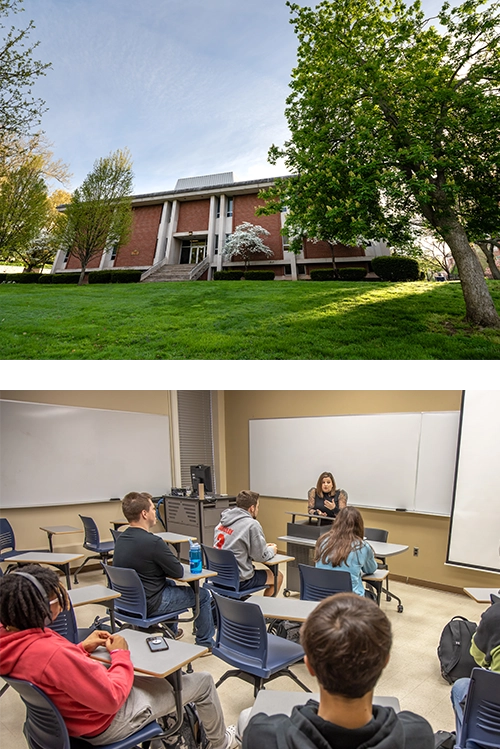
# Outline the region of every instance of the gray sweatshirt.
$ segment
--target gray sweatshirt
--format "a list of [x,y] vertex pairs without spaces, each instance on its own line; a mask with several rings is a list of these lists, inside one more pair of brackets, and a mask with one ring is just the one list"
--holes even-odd
[[255,572],[251,561],[264,562],[270,560],[275,556],[274,550],[267,546],[263,530],[259,522],[251,516],[248,511],[237,507],[222,510],[220,523],[216,526],[214,534],[214,547],[234,552],[239,568],[240,580],[249,580]]

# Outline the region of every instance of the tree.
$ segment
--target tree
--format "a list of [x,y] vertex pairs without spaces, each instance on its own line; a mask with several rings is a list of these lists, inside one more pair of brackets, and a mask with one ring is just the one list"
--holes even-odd
[[425,20],[418,1],[408,7],[400,0],[322,0],[315,10],[288,2],[299,43],[297,66],[293,71],[286,111],[291,137],[281,149],[273,145],[268,156],[272,164],[282,157],[293,175],[265,193],[270,208],[287,205],[294,222],[301,225],[312,238],[315,230],[349,245],[364,237],[383,237],[396,247],[416,241],[415,217],[424,218],[428,227],[449,246],[460,275],[468,320],[475,325],[500,327],[500,318],[492,302],[480,264],[466,232],[471,215],[488,217],[488,227],[495,219],[498,227],[500,143],[498,125],[500,116],[499,2],[490,3],[480,12],[481,0],[468,0],[452,10],[446,2],[438,15],[440,31]]
[[492,238],[485,239],[481,241],[477,239],[476,243],[484,254],[486,258],[493,279],[500,280],[500,269],[496,263],[494,252],[495,247],[500,250],[500,237],[495,238],[491,237]]
[[242,258],[245,264],[243,269],[246,271],[250,262],[255,254],[263,254],[267,257],[272,257],[274,252],[263,242],[262,237],[271,234],[260,225],[254,225],[248,222],[244,222],[235,228],[237,229],[227,238],[223,252],[223,256],[230,260],[237,256]]
[[83,283],[87,266],[92,258],[101,254],[105,249],[124,244],[130,233],[132,221],[131,198],[133,177],[131,157],[127,149],[115,151],[106,157],[98,159],[80,187],[76,189],[65,211],[66,226],[63,237],[63,247],[81,262],[81,271],[79,284]]
[[48,197],[48,209],[44,225],[36,236],[26,245],[18,247],[15,251],[15,256],[23,262],[25,272],[31,272],[35,270],[43,271],[45,266],[53,263],[61,242],[61,234],[65,216],[58,211],[57,206],[70,202],[71,194],[59,188]]
[[24,135],[30,132],[31,128],[39,123],[44,109],[45,102],[32,96],[31,87],[40,76],[44,75],[50,64],[34,60],[33,53],[39,43],[30,44],[28,40],[31,32],[35,28],[32,20],[24,29],[17,29],[12,25],[9,29],[1,20],[10,14],[17,14],[25,11],[22,7],[23,0],[0,0],[0,29],[2,37],[0,45],[0,141],[8,134]]

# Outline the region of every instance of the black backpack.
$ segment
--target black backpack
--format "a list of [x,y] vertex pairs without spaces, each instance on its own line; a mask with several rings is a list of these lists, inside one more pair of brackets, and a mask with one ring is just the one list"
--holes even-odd
[[[184,720],[177,734],[173,734],[167,738],[162,740],[164,749],[170,747],[173,749],[206,749],[208,742],[204,728],[199,717],[194,703],[187,703],[184,707]],[[175,716],[169,716],[159,721],[166,730],[175,724]]]
[[477,628],[477,624],[459,616],[454,616],[442,631],[437,652],[440,663],[441,673],[443,677],[449,684],[453,684],[457,679],[470,676],[471,670],[477,665],[470,653],[471,639]]
[[301,622],[285,620],[281,621],[276,620],[269,626],[268,631],[270,633],[297,643],[300,643],[300,634]]

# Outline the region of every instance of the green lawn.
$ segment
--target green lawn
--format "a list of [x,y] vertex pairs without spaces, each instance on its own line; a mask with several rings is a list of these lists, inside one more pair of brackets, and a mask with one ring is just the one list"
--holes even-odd
[[[143,359],[380,359],[500,359],[500,331],[475,329],[464,322],[464,303],[459,283],[435,283],[259,282],[192,282],[72,286],[0,285],[0,343],[2,359]],[[496,305],[500,311],[500,282],[488,282]]]

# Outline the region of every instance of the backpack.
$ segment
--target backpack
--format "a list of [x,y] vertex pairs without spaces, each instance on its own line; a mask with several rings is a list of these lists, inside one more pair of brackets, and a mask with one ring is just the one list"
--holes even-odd
[[470,653],[471,639],[477,628],[477,624],[459,616],[455,616],[447,623],[442,632],[437,650],[442,676],[449,684],[453,684],[457,679],[470,676],[471,670],[477,665]]
[[[208,742],[204,728],[199,717],[194,703],[187,703],[184,707],[184,718],[181,726],[179,732],[161,740],[163,747],[174,749],[206,749]],[[163,724],[165,730],[174,725],[176,717],[171,715],[158,722]]]
[[268,632],[293,642],[300,643],[300,634],[301,622],[289,621],[290,620],[277,621],[275,620],[268,629]]

